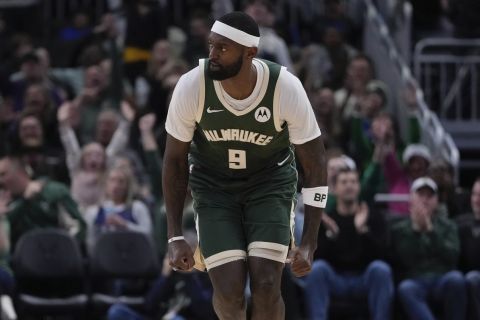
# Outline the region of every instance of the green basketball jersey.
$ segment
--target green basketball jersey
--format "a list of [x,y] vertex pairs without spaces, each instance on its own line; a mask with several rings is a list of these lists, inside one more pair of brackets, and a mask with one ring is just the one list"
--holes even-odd
[[281,69],[280,65],[264,60],[258,60],[264,66],[264,78],[258,99],[244,110],[238,111],[229,106],[223,98],[218,96],[219,86],[207,74],[208,59],[200,60],[200,70],[204,70],[201,75],[199,111],[190,154],[192,163],[206,168],[219,176],[234,177],[245,177],[269,168],[280,167],[293,164],[294,157],[286,123],[279,125],[278,114],[278,101],[274,101],[276,85]]

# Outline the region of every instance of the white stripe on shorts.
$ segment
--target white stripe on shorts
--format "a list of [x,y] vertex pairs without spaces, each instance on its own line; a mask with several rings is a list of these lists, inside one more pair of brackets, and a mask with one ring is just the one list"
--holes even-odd
[[207,258],[205,258],[205,262],[207,269],[208,270],[215,267],[234,261],[239,260],[245,260],[247,255],[245,251],[243,250],[228,250],[213,255]]
[[259,257],[283,263],[285,263],[286,258],[288,253],[288,246],[276,243],[256,241],[249,244],[248,249],[248,256],[252,256]]

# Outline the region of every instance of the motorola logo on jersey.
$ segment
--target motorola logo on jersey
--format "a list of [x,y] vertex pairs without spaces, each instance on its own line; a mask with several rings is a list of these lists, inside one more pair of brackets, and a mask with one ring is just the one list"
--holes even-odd
[[271,116],[271,114],[270,110],[266,107],[260,106],[255,112],[255,119],[259,122],[265,122],[269,120]]

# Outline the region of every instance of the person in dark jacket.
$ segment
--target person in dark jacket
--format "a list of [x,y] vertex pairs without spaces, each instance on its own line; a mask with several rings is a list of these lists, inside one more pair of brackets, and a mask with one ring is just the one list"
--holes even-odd
[[351,168],[344,168],[339,171],[334,179],[334,192],[337,198],[336,205],[331,211],[325,212],[337,223],[339,231],[335,235],[322,228],[319,235],[318,247],[311,273],[304,280],[307,306],[309,319],[326,319],[329,304],[330,296],[352,299],[367,299],[370,313],[372,319],[389,319],[394,290],[391,270],[389,265],[381,260],[386,246],[386,222],[381,213],[371,208],[365,203],[359,201],[360,185],[358,172]]

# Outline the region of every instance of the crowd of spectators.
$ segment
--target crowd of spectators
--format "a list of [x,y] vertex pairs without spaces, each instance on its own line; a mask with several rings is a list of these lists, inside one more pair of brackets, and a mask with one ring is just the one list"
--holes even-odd
[[[455,184],[450,164],[435,158],[422,141],[415,102],[409,103],[408,135],[400,137],[397,121],[391,113],[391,89],[376,77],[374,63],[361,51],[361,19],[347,10],[344,0],[309,1],[269,0],[230,1],[180,1],[186,18],[180,20],[173,1],[107,1],[112,7],[96,22],[88,8],[77,8],[66,23],[53,30],[47,39],[39,37],[35,27],[9,19],[6,13],[0,13],[0,293],[15,296],[15,275],[10,268],[9,258],[21,236],[34,228],[55,227],[65,229],[82,244],[86,255],[93,249],[100,233],[129,230],[145,233],[154,241],[160,261],[165,261],[166,239],[166,221],[161,186],[162,158],[166,135],[164,125],[172,90],[182,74],[196,66],[199,58],[208,57],[207,39],[212,21],[226,10],[243,10],[254,18],[260,27],[259,57],[280,63],[301,80],[308,94],[327,149],[329,198],[319,235],[319,243],[311,274],[295,280],[285,268],[284,296],[288,319],[326,319],[340,300],[348,302],[358,314],[364,311],[374,319],[387,319],[399,314],[412,319],[432,319],[438,314],[450,319],[480,319],[480,180],[476,180],[470,195]],[[146,294],[148,304],[143,315],[118,303],[109,310],[108,319],[186,319],[213,319],[212,288],[205,273],[182,274],[174,271],[164,262],[156,280]],[[480,36],[478,28],[470,28],[473,18],[467,7],[478,8],[478,1],[413,0],[415,36],[422,37],[433,30],[471,37]],[[186,198],[184,228],[195,248],[195,226],[192,199]],[[301,193],[296,211],[296,234],[302,227]],[[386,204],[375,201],[377,193],[391,196]]]

